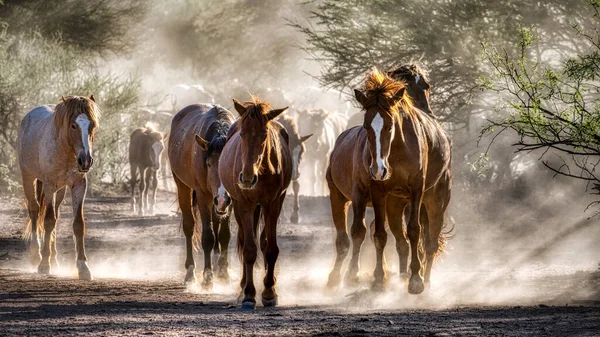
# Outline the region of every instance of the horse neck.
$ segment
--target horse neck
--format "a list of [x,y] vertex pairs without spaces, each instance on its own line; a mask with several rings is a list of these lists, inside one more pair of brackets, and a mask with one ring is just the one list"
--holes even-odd
[[[423,154],[423,143],[424,137],[420,123],[417,117],[404,116],[399,113],[395,125],[395,134],[390,151],[390,160],[398,159],[403,160],[415,154],[415,149],[412,145],[417,141],[419,145],[419,151]],[[416,136],[416,140],[412,140],[408,138]]]
[[65,130],[58,131],[55,127],[54,123],[53,118],[50,118],[50,122],[48,126],[49,131],[48,132],[50,141],[44,141],[41,145],[49,153],[54,153],[56,157],[63,158],[67,159],[72,156],[73,151],[70,146],[68,142],[67,133]]
[[[263,159],[261,163],[261,171],[266,172],[271,172],[269,165],[270,162],[275,171],[274,173],[280,172],[282,158],[281,154],[283,150],[279,132],[277,128],[272,125],[267,126],[267,131],[270,135],[269,137],[270,139],[264,147],[261,155]],[[270,156],[268,156],[269,151],[270,149]]]

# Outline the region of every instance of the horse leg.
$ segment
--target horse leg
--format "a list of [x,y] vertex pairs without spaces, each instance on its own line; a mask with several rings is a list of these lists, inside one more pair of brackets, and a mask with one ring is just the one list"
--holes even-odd
[[292,180],[292,185],[294,196],[294,200],[291,218],[290,219],[292,223],[297,224],[299,220],[299,180],[294,180],[293,182]]
[[54,203],[56,190],[46,183],[44,186],[44,194],[46,198],[44,225],[44,241],[41,250],[41,261],[38,267],[38,273],[43,274],[50,274],[50,258],[52,238],[56,224],[56,216]]
[[445,236],[441,233],[444,225],[445,214],[450,198],[450,194],[449,181],[443,180],[436,186],[427,192],[424,197],[424,206],[422,209],[425,215],[422,220],[426,224],[424,225],[425,241],[426,265],[425,272],[425,284],[430,284],[431,271],[436,257],[440,250],[440,244],[444,244]]
[[253,279],[253,269],[256,261],[258,248],[255,241],[254,222],[254,215],[256,208],[251,204],[246,202],[244,203],[238,203],[239,207],[234,210],[235,213],[239,213],[239,218],[241,221],[238,226],[243,227],[243,242],[242,255],[244,267],[244,278],[245,284],[242,285],[244,296],[242,302],[242,310],[253,310],[256,305],[256,291]]
[[213,276],[211,256],[212,251],[215,245],[215,237],[211,223],[217,220],[212,218],[212,199],[210,195],[206,195],[196,190],[196,198],[202,224],[201,242],[204,255],[204,263],[203,280],[202,285],[204,289],[212,289],[212,280]]
[[131,188],[131,213],[135,213],[136,209],[135,188],[137,177],[137,170],[139,168],[135,165],[130,163],[130,172],[131,178],[130,182]]
[[149,195],[151,187],[152,179],[153,176],[151,168],[146,168],[145,177],[145,187],[143,197],[144,208],[145,214],[149,215],[153,214],[150,212],[149,199]]
[[219,224],[218,233],[218,241],[215,245],[215,247],[220,247],[220,252],[218,256],[217,264],[218,268],[217,274],[217,278],[227,282],[229,281],[228,264],[228,248],[231,237],[230,228],[230,223],[231,211],[228,211],[227,215],[219,218],[217,222]]
[[385,229],[386,215],[386,193],[378,186],[371,186],[371,198],[373,205],[375,217],[374,222],[375,227],[373,234],[373,239],[376,250],[376,266],[374,272],[374,282],[372,286],[373,290],[383,290],[385,277],[384,263],[385,265],[384,256],[384,251],[387,241],[387,233]]
[[23,187],[27,201],[27,204],[30,221],[26,230],[26,234],[28,231],[31,235],[29,246],[30,262],[34,265],[39,265],[41,260],[40,249],[40,239],[38,235],[39,228],[39,221],[44,219],[40,219],[40,203],[42,195],[42,182],[24,173],[22,175]]
[[183,230],[186,240],[186,262],[185,260],[186,275],[184,281],[185,284],[194,284],[196,281],[195,268],[195,264],[193,256],[195,219],[192,209],[192,189],[187,186],[183,183],[174,175],[173,175],[177,188],[178,201],[182,214]]
[[246,271],[245,267],[243,263],[243,251],[245,234],[244,232],[244,228],[242,224],[242,219],[238,211],[236,199],[232,199],[233,213],[236,219],[236,222],[238,226],[237,245],[238,255],[241,261],[242,267],[242,276],[240,282],[240,288],[241,290],[237,301],[241,303],[244,297],[244,290],[246,283]]
[[72,202],[74,218],[73,224],[73,228],[76,250],[76,265],[78,269],[78,275],[80,280],[91,280],[92,278],[91,272],[87,263],[87,259],[84,246],[84,238],[86,227],[83,209],[85,196],[87,189],[87,177],[84,177],[76,183],[75,182],[71,188]]
[[[56,221],[58,222],[60,215],[60,206],[65,197],[66,191],[66,187],[63,187],[56,192],[55,203],[55,207]],[[57,258],[56,240],[56,236],[57,228],[52,234],[51,240],[51,264],[52,268],[58,268],[59,264]]]
[[399,259],[399,272],[401,280],[408,280],[409,276],[407,270],[409,250],[409,246],[403,226],[404,220],[403,214],[408,203],[408,200],[392,196],[388,196],[386,204],[386,209],[387,217],[390,229],[396,241],[396,249]]
[[[422,199],[423,191],[421,190],[413,193],[410,205],[410,218],[407,227],[407,232],[410,243],[411,255],[411,261],[410,266],[411,272],[411,276],[409,280],[408,290],[410,294],[420,294],[424,289],[423,279],[421,276],[420,246],[421,231],[420,216],[420,211],[422,203]],[[422,186],[422,184],[417,184],[417,186]]]
[[152,182],[151,189],[152,194],[150,198],[149,210],[149,214],[153,215],[155,212],[156,194],[158,186],[158,172],[154,170],[151,173],[152,178]]
[[366,236],[365,214],[366,208],[366,194],[355,188],[353,195],[352,205],[353,211],[353,221],[351,229],[352,245],[352,255],[348,270],[345,277],[345,280],[348,285],[354,286],[358,285],[359,279],[358,280],[359,264],[360,250]]
[[273,202],[265,208],[264,213],[266,238],[265,261],[267,271],[264,280],[264,289],[262,293],[262,302],[265,307],[273,307],[277,305],[277,292],[275,287],[276,283],[276,277],[274,276],[275,266],[279,253],[279,249],[277,243],[277,222],[285,197],[285,192],[279,199]]
[[328,176],[328,181],[330,192],[330,201],[334,226],[336,231],[336,239],[335,243],[336,247],[336,256],[333,268],[329,275],[327,286],[329,288],[333,288],[339,286],[341,275],[340,275],[342,265],[348,253],[350,242],[348,237],[346,220],[349,202],[334,184]]
[[146,190],[146,172],[147,170],[140,167],[139,170],[140,174],[139,187],[139,193],[140,191],[138,206],[138,214],[142,216],[145,214],[144,195],[144,194]]

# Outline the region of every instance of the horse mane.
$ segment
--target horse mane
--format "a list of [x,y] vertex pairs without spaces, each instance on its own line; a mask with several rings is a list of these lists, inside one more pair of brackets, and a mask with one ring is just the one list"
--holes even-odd
[[251,94],[252,100],[241,104],[246,108],[246,112],[240,117],[240,125],[247,118],[257,119],[266,125],[267,129],[267,137],[263,145],[263,153],[260,165],[259,173],[263,173],[262,170],[263,167],[262,160],[267,160],[267,167],[270,174],[280,173],[280,167],[275,167],[272,162],[271,157],[272,152],[275,151],[278,164],[282,162],[281,154],[282,150],[280,141],[279,140],[279,131],[277,127],[273,127],[273,124],[268,119],[266,115],[271,109],[271,107],[267,101],[262,101],[257,97]]
[[150,137],[153,140],[162,142],[164,138],[164,134],[163,133],[158,131],[155,125],[151,122],[147,122],[144,129],[142,129],[142,131],[145,135]]
[[401,121],[401,118],[399,114],[398,103],[402,107],[402,111],[410,117],[416,117],[416,112],[412,100],[405,92],[400,100],[397,104],[391,105],[389,103],[389,99],[406,87],[406,82],[395,80],[385,73],[380,72],[375,66],[372,71],[367,76],[362,87],[363,92],[367,98],[367,101],[362,103],[367,107],[379,105],[385,107],[389,107],[392,113]]
[[404,65],[395,68],[387,72],[389,76],[396,79],[401,78],[399,79],[405,80],[409,77],[415,77],[420,76],[425,82],[429,82],[429,73],[423,68],[419,65],[415,63],[412,63]]
[[297,139],[301,138],[298,130],[297,125],[292,117],[291,117],[286,114],[283,114],[276,120],[281,123],[284,128],[288,131],[289,131],[290,135]]
[[209,157],[212,153],[221,153],[224,147],[227,140],[227,135],[231,126],[228,122],[218,120],[211,123],[207,131],[205,139],[209,142],[208,146],[208,150],[204,153],[205,159]]
[[[55,106],[54,113],[54,124],[57,135],[61,133],[63,130],[67,130],[71,122],[80,114],[85,114],[94,126],[98,126],[101,112],[98,106],[94,101],[87,97],[81,96],[69,96],[65,97],[63,96],[61,101]],[[92,132],[91,137],[95,136]],[[91,130],[95,131],[95,127]]]

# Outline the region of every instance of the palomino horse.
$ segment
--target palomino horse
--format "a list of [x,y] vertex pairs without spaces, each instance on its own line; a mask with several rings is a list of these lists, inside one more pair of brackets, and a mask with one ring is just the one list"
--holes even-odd
[[[173,117],[168,144],[168,155],[177,189],[179,205],[183,215],[183,229],[186,239],[186,256],[185,266],[187,273],[185,277],[185,283],[196,283],[195,264],[193,256],[194,241],[197,237],[197,220],[202,220],[201,239],[204,258],[203,287],[211,288],[213,275],[212,262],[215,266],[218,278],[228,280],[228,247],[230,239],[230,198],[219,178],[218,168],[221,154],[227,138],[227,134],[234,120],[233,114],[221,106],[209,104],[195,104],[184,108]],[[199,211],[200,219],[197,219],[196,210]],[[210,260],[214,249],[213,261]]]
[[[18,140],[18,157],[30,219],[26,232],[32,235],[29,248],[33,264],[39,263],[38,270],[39,274],[50,274],[51,265],[58,266],[57,260],[55,226],[59,216],[59,207],[64,198],[67,186],[71,187],[74,220],[73,224],[76,252],[76,262],[79,278],[85,280],[91,280],[92,276],[88,266],[84,246],[85,222],[83,212],[83,206],[87,188],[87,173],[93,164],[92,149],[94,134],[98,126],[100,111],[93,96],[88,97],[78,96],[68,96],[56,105],[46,105],[35,108],[26,115],[20,124]],[[40,257],[40,244],[42,245]]]
[[[354,217],[351,232],[353,246],[352,257],[345,280],[356,284],[359,267],[358,260],[361,246],[366,234],[364,219],[365,209],[369,204],[373,206],[375,215],[374,238],[377,259],[374,274],[374,289],[382,289],[385,277],[383,253],[387,238],[385,229],[386,217],[392,232],[396,239],[396,247],[400,258],[401,276],[405,273],[402,262],[408,253],[401,250],[406,241],[403,230],[402,215],[406,206],[410,204],[410,218],[407,225],[407,229],[411,252],[411,274],[408,287],[409,293],[418,294],[424,290],[419,250],[422,230],[426,257],[425,281],[429,282],[432,265],[437,252],[443,248],[444,238],[442,231],[445,213],[450,199],[451,175],[451,143],[443,129],[428,115],[413,107],[411,100],[405,94],[405,85],[375,70],[367,77],[362,91],[355,90],[355,97],[365,110],[363,127],[354,127],[346,131],[338,138],[327,173],[333,218],[337,233],[336,244],[337,254],[334,267],[329,276],[328,286],[332,287],[339,284],[341,267],[350,246],[346,226],[347,205],[352,202]],[[421,211],[426,213],[428,220],[420,222]]]
[[336,139],[345,129],[348,121],[345,115],[335,112],[329,112],[323,109],[317,109],[315,110],[307,110],[299,114],[303,117],[299,121],[299,125],[301,132],[311,132],[314,136],[306,142],[307,153],[305,163],[312,168],[306,171],[310,172],[308,179],[312,182],[311,191],[311,195],[326,195],[324,178],[330,155],[334,147]]
[[[162,153],[164,149],[163,134],[157,131],[153,125],[148,123],[145,128],[140,128],[133,131],[130,138],[129,154],[129,158],[131,177],[131,209],[134,213],[136,206],[135,191],[135,187],[137,180],[137,172],[139,169],[140,175],[139,185],[140,195],[138,209],[139,215],[149,214],[153,214],[156,200],[156,192],[158,185],[158,171],[160,170]],[[152,195],[149,200],[149,189],[152,189]]]
[[299,184],[300,172],[299,167],[302,161],[305,150],[304,142],[310,138],[312,134],[301,136],[298,132],[296,123],[293,118],[283,114],[277,121],[280,122],[285,129],[289,136],[289,149],[292,155],[292,185],[294,196],[294,203],[290,220],[293,224],[298,223],[299,217]]
[[266,272],[262,302],[264,306],[275,306],[277,302],[277,293],[275,287],[275,265],[279,252],[276,233],[278,219],[292,175],[292,162],[288,144],[288,135],[284,128],[273,120],[288,108],[271,110],[268,104],[253,98],[252,102],[241,103],[234,99],[234,105],[241,117],[232,127],[229,133],[227,142],[223,150],[219,167],[219,175],[226,190],[230,193],[238,228],[238,237],[237,244],[243,264],[243,274],[240,285],[242,289],[242,310],[252,310],[256,306],[253,270],[257,255],[257,245],[258,225],[261,212],[264,216],[264,227],[260,235],[260,248],[263,253]]

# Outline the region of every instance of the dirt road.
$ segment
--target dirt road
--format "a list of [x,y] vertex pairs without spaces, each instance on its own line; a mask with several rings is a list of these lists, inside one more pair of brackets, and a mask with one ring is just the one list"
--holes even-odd
[[[323,288],[333,257],[333,235],[326,198],[303,198],[301,202],[304,218],[300,225],[291,225],[284,218],[279,228],[281,253],[277,271],[280,307],[272,309],[259,308],[251,313],[241,312],[236,302],[239,278],[239,264],[233,248],[230,259],[230,272],[232,279],[229,284],[216,284],[211,291],[183,287],[183,239],[172,194],[163,194],[161,198],[159,215],[145,218],[129,215],[127,198],[113,197],[90,198],[86,206],[88,225],[86,244],[94,281],[86,283],[73,278],[74,251],[68,202],[62,206],[62,219],[58,224],[58,245],[60,268],[48,276],[37,275],[27,261],[24,242],[20,239],[26,219],[21,203],[13,198],[0,199],[0,335],[138,335],[283,336],[383,336],[422,335],[426,336],[475,335],[521,336],[526,335],[589,336],[600,335],[600,275],[598,271],[600,226],[575,219],[565,225],[565,219],[544,220],[550,227],[553,221],[560,222],[562,231],[543,237],[537,232],[519,234],[508,240],[506,227],[471,223],[457,216],[457,227],[451,248],[435,267],[431,288],[419,296],[408,295],[397,274],[397,259],[392,238],[387,245],[389,280],[385,293],[373,293],[368,289],[374,260],[372,243],[366,239],[361,260],[361,287],[352,289],[343,287],[333,294],[326,293]],[[201,270],[201,256],[197,256],[197,266]],[[263,277],[258,271],[257,281]]]

